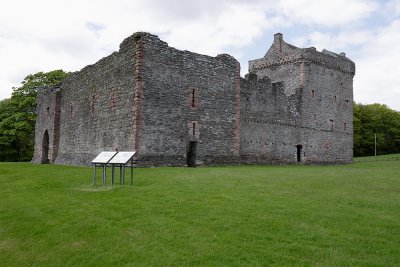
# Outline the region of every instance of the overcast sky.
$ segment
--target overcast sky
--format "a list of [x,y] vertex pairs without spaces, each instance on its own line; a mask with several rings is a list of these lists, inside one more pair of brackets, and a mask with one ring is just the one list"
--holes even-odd
[[315,0],[121,0],[1,0],[0,19],[0,99],[11,97],[12,87],[18,87],[26,75],[42,71],[46,72],[57,69],[69,71],[77,71],[116,51],[123,39],[137,31],[147,31],[157,35],[171,46],[181,49],[214,56],[221,53],[229,53],[241,62],[242,75],[247,74],[248,60],[262,57],[272,43],[273,35],[278,32],[282,33],[285,41],[299,47],[315,46],[319,52],[324,48],[338,53],[343,52],[356,63],[356,75],[354,79],[354,101],[367,104],[372,103],[383,103],[400,112],[400,0],[331,0],[327,1]]

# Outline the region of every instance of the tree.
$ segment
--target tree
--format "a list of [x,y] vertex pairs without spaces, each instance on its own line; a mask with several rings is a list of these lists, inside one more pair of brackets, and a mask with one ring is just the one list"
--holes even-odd
[[354,128],[354,156],[361,156],[374,155],[375,137],[376,134],[377,146],[377,154],[381,154],[400,153],[400,113],[387,107],[386,105],[376,104],[365,105],[361,104],[354,104],[354,118],[353,122]]
[[22,86],[17,88],[13,88],[13,92],[11,98],[0,101],[0,161],[28,161],[33,157],[34,139],[34,133],[36,118],[36,101],[38,88],[43,87],[50,87],[59,86],[63,80],[70,74],[60,70],[55,70],[46,73],[42,72],[29,75],[22,81]]
[[9,161],[16,161],[15,150],[15,143],[12,138],[10,138],[11,133],[9,128],[7,125],[9,120],[12,116],[13,111],[11,103],[11,99],[5,99],[0,101],[0,160],[5,161],[3,160],[9,159]]

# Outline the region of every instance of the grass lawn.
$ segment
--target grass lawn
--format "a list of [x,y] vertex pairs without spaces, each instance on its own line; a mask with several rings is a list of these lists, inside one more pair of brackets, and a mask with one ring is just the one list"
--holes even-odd
[[[92,187],[92,168],[48,165],[34,165],[27,163],[0,163],[0,266],[235,266],[296,265],[305,266],[400,266],[400,162],[396,161],[362,162],[349,165],[335,166],[258,166],[191,168],[152,168],[135,170],[135,186]],[[129,185],[129,174],[126,180]]]
[[385,155],[375,156],[370,156],[358,157],[354,158],[354,162],[363,162],[380,161],[400,161],[400,154],[389,154]]

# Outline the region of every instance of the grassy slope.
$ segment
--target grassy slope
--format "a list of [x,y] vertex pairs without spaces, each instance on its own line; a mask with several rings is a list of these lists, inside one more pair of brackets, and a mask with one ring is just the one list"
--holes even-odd
[[176,168],[136,169],[135,187],[93,188],[91,184],[92,169],[63,166],[0,163],[0,266],[19,266],[23,265],[44,266],[106,266],[157,265],[161,266],[194,265],[223,265],[227,266],[246,265],[336,265],[391,266],[400,265],[400,162],[372,162],[338,166],[270,166],[256,167]]

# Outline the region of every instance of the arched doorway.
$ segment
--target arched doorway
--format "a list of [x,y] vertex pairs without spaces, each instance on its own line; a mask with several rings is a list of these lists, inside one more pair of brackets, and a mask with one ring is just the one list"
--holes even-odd
[[49,135],[47,130],[46,130],[43,136],[42,143],[42,150],[41,163],[44,164],[49,163]]

